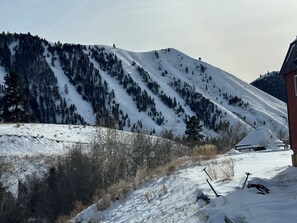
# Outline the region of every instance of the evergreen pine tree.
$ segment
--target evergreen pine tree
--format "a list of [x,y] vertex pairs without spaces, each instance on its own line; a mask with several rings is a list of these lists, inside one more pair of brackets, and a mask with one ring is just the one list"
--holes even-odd
[[64,87],[64,93],[67,95],[69,93],[69,89],[67,84],[65,84]]
[[192,116],[186,123],[186,128],[185,133],[187,140],[187,141],[190,146],[194,146],[198,144],[202,140],[204,136],[201,134],[202,130],[202,125],[201,125],[197,116]]
[[29,120],[28,109],[28,102],[24,94],[24,90],[23,87],[22,82],[19,75],[15,73],[11,72],[11,73],[6,74],[4,78],[4,84],[5,86],[3,100],[3,110],[1,115],[3,119],[4,122],[10,122],[14,123],[19,122],[28,122]]

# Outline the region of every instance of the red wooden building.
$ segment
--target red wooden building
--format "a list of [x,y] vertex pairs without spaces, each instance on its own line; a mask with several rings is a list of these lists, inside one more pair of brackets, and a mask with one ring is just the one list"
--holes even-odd
[[290,142],[291,148],[293,151],[292,160],[293,166],[297,167],[297,39],[296,37],[295,41],[290,44],[289,48],[281,69],[281,74],[285,76],[286,87],[287,93],[287,97],[288,101],[287,102],[288,116],[289,124]]

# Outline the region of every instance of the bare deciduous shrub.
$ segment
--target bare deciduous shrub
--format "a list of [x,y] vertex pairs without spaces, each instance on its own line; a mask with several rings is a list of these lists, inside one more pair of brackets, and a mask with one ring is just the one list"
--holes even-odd
[[229,150],[232,148],[241,140],[248,134],[248,130],[246,126],[243,124],[239,122],[231,126],[226,126],[222,129],[220,129],[219,133],[219,137],[212,142],[216,145],[218,151],[221,153]]
[[65,216],[67,215],[62,215],[58,217],[58,219],[54,222],[57,223],[67,223],[69,219],[70,215],[72,217],[74,217],[79,213],[87,207],[81,203],[83,202],[77,201],[75,202],[75,206],[74,208],[69,215]]
[[234,176],[234,169],[235,163],[233,159],[231,158],[227,158],[229,159],[224,159],[221,161],[213,160],[210,162],[207,170],[211,177],[215,180],[219,179],[224,180],[231,180]]
[[194,147],[192,152],[191,155],[190,154],[193,163],[198,163],[198,165],[202,163],[201,162],[202,160],[206,160],[215,159],[217,155],[217,149],[215,145],[211,144],[204,144],[206,145],[202,145]]
[[109,194],[107,194],[103,196],[96,204],[97,210],[100,211],[106,210],[109,206],[110,208],[111,202],[111,195]]
[[[7,192],[7,188],[4,186],[2,182],[0,182],[0,222],[7,222],[7,221],[9,218],[9,214],[14,214],[15,210],[15,201],[11,193]],[[0,179],[5,169],[9,168],[8,165],[4,164],[0,164]]]
[[162,176],[167,175],[167,176],[172,174],[176,171],[183,168],[187,165],[188,161],[186,158],[177,158],[172,160],[167,164],[165,164],[161,166],[158,168],[157,169],[158,172],[158,169],[160,169],[164,168],[165,170],[165,174],[161,172],[160,171],[159,176]]
[[133,189],[136,190],[139,186],[140,184],[144,183],[145,179],[147,175],[146,171],[147,172],[144,168],[138,168],[137,172],[136,173],[135,177],[133,181]]
[[210,175],[212,179],[217,180],[218,178],[218,162],[216,160],[212,160],[209,164],[207,170],[208,174]]
[[127,196],[127,194],[130,190],[130,188],[129,183],[125,180],[120,180],[119,182],[113,185],[107,189],[107,193],[111,195],[112,202],[113,201],[123,199]]
[[95,203],[99,200],[106,194],[105,190],[101,188],[97,188],[93,197],[92,198],[93,203]]
[[166,176],[167,175],[168,176],[172,174],[174,171],[175,173],[176,167],[174,165],[170,165],[168,168]]
[[183,165],[184,159],[176,159],[185,154],[185,147],[178,145],[170,140],[139,134],[132,134],[128,137],[116,130],[112,129],[99,129],[97,137],[91,144],[85,145],[78,145],[70,149],[65,156],[57,158],[55,164],[44,178],[30,180],[23,185],[23,189],[20,193],[25,200],[18,201],[23,208],[18,214],[24,222],[29,219],[35,219],[38,217],[42,220],[52,222],[65,222],[73,217],[73,214],[80,210],[84,206],[90,205],[90,201],[96,201],[98,210],[102,210],[108,207],[113,201],[124,198],[133,186],[134,190],[141,184],[157,176],[164,176],[175,171]]
[[234,176],[234,169],[235,163],[233,159],[231,158],[226,159],[222,160],[219,166],[219,167],[221,171],[221,175],[223,180],[232,180],[232,179]]

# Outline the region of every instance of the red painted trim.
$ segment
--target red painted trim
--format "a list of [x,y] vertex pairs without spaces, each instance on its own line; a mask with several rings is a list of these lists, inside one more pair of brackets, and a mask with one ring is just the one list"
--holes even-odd
[[289,126],[290,142],[291,148],[294,152],[294,154],[297,154],[297,99],[295,85],[295,75],[297,75],[297,70],[294,71],[286,74],[285,73],[285,78],[287,94],[287,100],[288,122]]

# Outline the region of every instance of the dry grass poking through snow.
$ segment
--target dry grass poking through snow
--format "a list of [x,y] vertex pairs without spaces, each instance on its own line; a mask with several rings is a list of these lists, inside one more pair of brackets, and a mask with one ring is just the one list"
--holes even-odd
[[209,165],[209,167],[207,170],[211,177],[215,180],[220,179],[225,181],[229,181],[233,179],[234,175],[234,167],[235,163],[233,159],[231,158],[224,158],[226,159],[218,160],[212,160]]
[[[110,207],[111,204],[117,200],[124,200],[127,196],[130,191],[137,190],[142,185],[147,182],[149,182],[160,177],[170,175],[176,171],[190,165],[191,160],[185,156],[181,158],[175,159],[168,163],[157,167],[158,168],[148,170],[140,169],[138,170],[136,175],[134,179],[130,181],[121,180],[117,183],[111,186],[105,190],[98,190],[91,201],[96,204],[98,211],[102,211]],[[86,205],[82,205],[79,201],[77,206],[76,204],[75,208],[69,216],[60,216],[56,223],[65,223],[67,222],[89,206],[92,204]],[[153,199],[161,193],[166,193],[166,188],[161,188],[160,191],[155,192],[155,191],[143,196],[149,201]]]
[[235,163],[233,159],[229,158],[221,159],[217,159],[219,154],[218,154],[216,146],[211,144],[207,144],[199,146],[193,148],[193,150],[191,154],[191,158],[192,162],[196,165],[201,165],[202,162],[206,160],[210,160],[207,171],[214,180],[220,179],[226,181],[232,180],[234,176],[234,167]]
[[[201,165],[202,161],[211,160],[210,170],[215,179],[219,176],[217,175],[224,176],[224,179],[230,179],[234,174],[234,162],[231,160],[224,160],[219,163],[215,160],[218,154],[215,146],[208,144],[197,147],[193,148],[193,149],[189,156],[174,159],[168,163],[159,166],[153,169],[138,169],[135,178],[130,181],[122,180],[105,190],[98,190],[91,201],[96,204],[98,211],[102,211],[110,207],[111,203],[120,200],[124,200],[131,191],[136,190],[142,186],[143,184],[159,178],[163,176],[168,176],[179,170],[187,167],[193,165]],[[62,223],[74,217],[88,206],[76,205],[76,209],[72,211],[71,215],[67,217],[63,216],[58,219],[57,223]],[[161,193],[166,193],[166,188],[160,188],[160,191],[151,191],[148,193],[144,194],[144,198],[149,202],[156,197]]]
[[201,165],[201,162],[204,160],[211,160],[216,158],[218,154],[216,146],[211,144],[204,144],[206,145],[202,145],[194,147],[192,152],[190,155],[192,162],[197,165]]
[[87,207],[80,202],[76,202],[75,205],[75,207],[70,214],[66,216],[67,215],[63,215],[58,218],[55,222],[56,223],[67,223],[69,221],[70,217],[71,217],[71,218],[75,216],[83,210],[87,208]]

